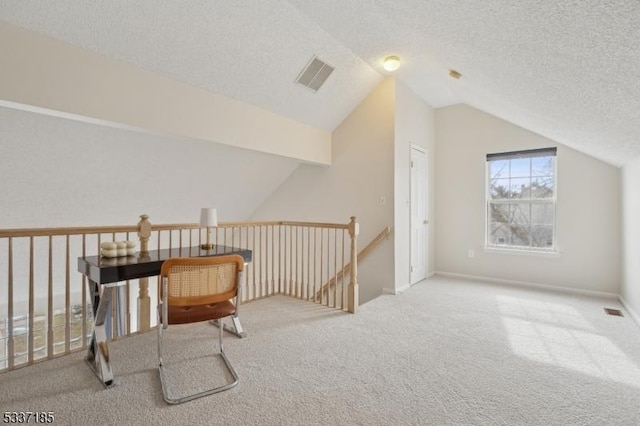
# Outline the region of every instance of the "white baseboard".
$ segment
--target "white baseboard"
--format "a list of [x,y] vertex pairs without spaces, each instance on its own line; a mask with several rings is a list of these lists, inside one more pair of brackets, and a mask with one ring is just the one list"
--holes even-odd
[[[382,293],[383,294],[394,295],[402,293],[410,288],[413,284],[408,283],[397,289],[385,288],[383,288]],[[432,278],[435,274],[435,272],[432,272],[427,275],[425,279]]]
[[479,281],[493,283],[518,286],[566,293],[600,297],[617,299],[621,298],[618,294],[605,292],[578,289],[572,288],[520,281],[478,276],[440,271],[435,271],[436,275],[448,277]]
[[412,286],[410,285],[412,284],[408,283],[403,286],[397,289],[396,288],[396,293],[402,293],[409,289]]
[[627,312],[639,328],[640,326],[640,316],[635,312],[624,298],[621,295],[618,297],[620,302],[623,306]]
[[383,290],[382,294],[393,295],[401,294],[402,293],[411,287],[410,283],[396,289],[387,288],[383,288]]

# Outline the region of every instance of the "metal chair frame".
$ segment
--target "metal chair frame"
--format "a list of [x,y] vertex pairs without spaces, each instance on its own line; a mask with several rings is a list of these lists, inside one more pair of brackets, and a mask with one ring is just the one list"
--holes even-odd
[[[228,316],[234,316],[237,312],[224,316],[212,316],[196,321],[181,322],[188,323],[210,321],[218,324],[218,338],[219,352],[215,355],[220,355],[229,373],[230,373],[234,380],[223,385],[179,398],[170,398],[163,363],[163,330],[169,328],[169,312],[170,306],[169,291],[171,268],[177,265],[187,265],[196,267],[201,266],[203,270],[212,266],[236,263],[236,271],[234,275],[234,283],[231,297],[222,300],[218,303],[235,298],[235,311],[240,301],[241,284],[244,271],[244,260],[238,255],[225,256],[186,258],[173,258],[166,260],[163,264],[160,277],[162,285],[161,303],[159,303],[157,310],[158,323],[157,332],[159,372],[163,395],[163,399],[169,404],[178,404],[231,389],[238,384],[239,379],[224,350],[223,341],[224,328],[221,321]],[[208,304],[199,303],[195,305],[188,305],[188,297],[180,297],[178,301],[179,306],[208,306]],[[230,290],[221,294],[214,294],[208,295],[216,300],[230,295]]]

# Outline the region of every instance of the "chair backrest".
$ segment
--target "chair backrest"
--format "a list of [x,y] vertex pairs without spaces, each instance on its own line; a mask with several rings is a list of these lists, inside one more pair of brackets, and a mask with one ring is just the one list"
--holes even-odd
[[[244,264],[243,258],[238,255],[185,258],[183,257],[171,258],[164,261],[161,270],[161,280],[167,280],[167,302],[169,306],[192,306],[207,305],[231,299],[237,295],[239,283],[239,272],[243,270]],[[164,298],[162,284],[160,298]]]

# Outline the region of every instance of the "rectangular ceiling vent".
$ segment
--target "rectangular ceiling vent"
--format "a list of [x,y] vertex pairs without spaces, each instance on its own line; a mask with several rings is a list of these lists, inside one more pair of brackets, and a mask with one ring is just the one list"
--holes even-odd
[[317,92],[334,70],[334,68],[318,58],[314,57],[298,76],[296,80],[297,83],[310,89]]

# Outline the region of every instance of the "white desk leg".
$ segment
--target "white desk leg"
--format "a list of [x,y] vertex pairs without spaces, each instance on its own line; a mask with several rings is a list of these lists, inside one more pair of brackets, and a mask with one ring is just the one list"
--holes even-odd
[[113,287],[104,287],[102,295],[99,294],[99,285],[89,279],[90,290],[93,296],[94,324],[94,330],[91,343],[89,347],[86,359],[89,365],[105,386],[110,386],[113,382],[113,374],[110,363],[105,324],[105,317],[110,308],[115,288]]

